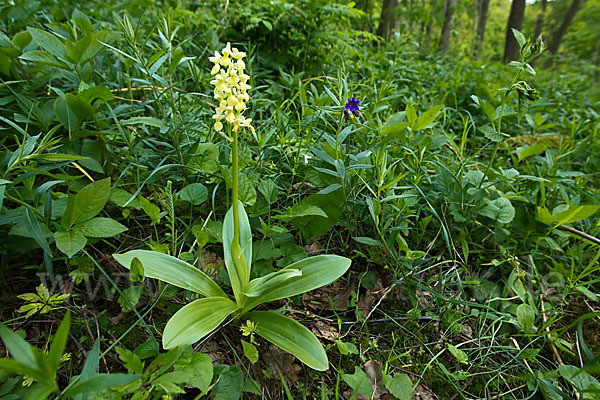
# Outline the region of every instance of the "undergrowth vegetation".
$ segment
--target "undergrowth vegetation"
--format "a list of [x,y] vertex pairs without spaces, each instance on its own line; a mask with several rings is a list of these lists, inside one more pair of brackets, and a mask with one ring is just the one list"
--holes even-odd
[[[544,50],[544,42],[515,33],[521,45],[521,61],[503,65],[420,50],[410,38],[400,35],[387,42],[362,29],[366,15],[349,5],[303,0],[291,1],[193,2],[184,6],[171,1],[90,2],[16,1],[0,6],[0,227],[1,322],[0,398],[150,399],[169,398],[367,399],[593,398],[599,397],[600,308],[600,90],[585,66],[568,72],[532,68],[529,63]],[[245,116],[252,119],[253,129],[239,129],[240,141],[216,128],[210,57],[229,43],[243,51],[250,89]],[[184,314],[194,303],[198,313],[214,319],[205,333]],[[241,203],[238,227],[228,209],[236,213],[237,197]],[[323,270],[306,271],[321,261]],[[226,302],[225,315],[214,312]]]

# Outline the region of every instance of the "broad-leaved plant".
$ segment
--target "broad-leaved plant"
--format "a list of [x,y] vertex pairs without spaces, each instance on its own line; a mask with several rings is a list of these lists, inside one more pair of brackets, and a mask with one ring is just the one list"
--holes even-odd
[[245,65],[243,59],[246,54],[228,44],[221,53],[217,52],[210,59],[214,66],[211,72],[216,77],[211,83],[215,86],[214,97],[219,103],[215,115],[215,130],[222,132],[224,120],[228,125],[228,134],[224,137],[232,143],[232,206],[226,214],[223,229],[223,241],[224,259],[234,296],[233,300],[206,274],[193,266],[173,256],[146,250],[135,250],[122,254],[115,254],[114,258],[126,268],[130,268],[135,258],[142,264],[145,275],[197,293],[205,297],[191,302],[176,312],[168,322],[163,333],[163,346],[167,349],[182,345],[191,344],[203,338],[215,329],[229,316],[244,322],[251,321],[255,333],[292,354],[311,368],[318,370],[328,370],[328,360],[322,345],[311,331],[296,321],[273,311],[251,311],[258,306],[272,301],[297,295],[331,283],[344,274],[352,263],[349,259],[335,255],[322,255],[306,258],[265,276],[251,280],[252,236],[250,224],[242,203],[238,199],[238,134],[241,126],[253,131],[251,120],[243,116],[248,98],[248,76],[244,72]]

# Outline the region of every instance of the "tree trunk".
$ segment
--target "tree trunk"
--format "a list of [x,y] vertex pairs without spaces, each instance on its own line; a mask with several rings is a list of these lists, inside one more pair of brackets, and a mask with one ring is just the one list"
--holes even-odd
[[473,56],[475,51],[476,41],[476,32],[478,16],[479,2],[482,0],[473,0],[473,15],[471,31],[471,42],[470,46],[471,56]]
[[398,6],[398,0],[383,0],[380,22],[378,26],[376,34],[382,37],[386,40],[388,40],[391,34],[397,27],[397,21],[395,12]]
[[406,13],[408,17],[408,32],[412,34],[413,20],[413,6],[414,0],[410,0],[409,3],[408,12]]
[[546,67],[550,67],[552,65],[554,57],[557,53],[564,35],[566,32],[578,9],[582,1],[580,0],[573,0],[569,9],[563,20],[563,21],[558,29],[555,33],[549,47],[552,56],[548,59],[545,65]]
[[522,29],[522,25],[525,8],[525,0],[513,0],[512,2],[510,14],[507,27],[504,56],[503,61],[507,62],[519,59],[520,53],[520,47],[511,29],[512,28],[520,31]]
[[534,39],[536,39],[541,35],[543,26],[544,24],[546,8],[547,8],[547,0],[541,0],[541,12],[537,20],[535,30]]
[[455,17],[455,9],[457,5],[457,0],[446,0],[445,5],[446,5],[445,10],[444,23],[441,36],[440,43],[441,49],[443,53],[447,53],[449,49],[450,43],[450,39]]
[[421,0],[421,11],[420,16],[421,14],[419,25],[418,42],[421,48],[422,41],[422,37],[425,26],[424,28],[425,21],[424,18],[422,18],[423,15],[422,10],[426,9],[425,8],[425,0]]
[[427,24],[426,33],[425,47],[429,47],[431,38],[431,33],[436,12],[437,12],[438,0],[433,0],[432,6],[432,10]]
[[489,5],[490,0],[479,0],[478,20],[477,27],[477,40],[476,49],[477,53],[481,48],[484,40],[485,29],[488,15]]

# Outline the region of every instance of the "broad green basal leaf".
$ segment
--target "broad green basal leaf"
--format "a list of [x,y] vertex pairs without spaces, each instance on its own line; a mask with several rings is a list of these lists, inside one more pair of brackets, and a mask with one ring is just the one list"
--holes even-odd
[[208,297],[193,301],[185,306],[175,313],[167,323],[163,333],[162,341],[164,349],[170,349],[182,345],[192,344],[201,339],[217,327],[231,314],[237,309],[237,305],[229,299],[224,297]]
[[191,291],[198,293],[207,297],[215,296],[226,297],[226,295],[220,287],[208,276],[200,270],[185,262],[169,255],[157,252],[146,250],[133,250],[126,253],[120,254],[114,254],[113,256],[120,264],[129,269],[134,258],[137,258],[142,264],[144,271],[146,277],[154,278]]
[[250,226],[246,212],[241,202],[239,202],[239,231],[240,245],[246,265],[244,271],[241,265],[238,269],[234,264],[232,257],[232,250],[231,246],[234,234],[233,208],[230,208],[225,217],[223,228],[223,242],[224,258],[233,290],[236,295],[242,292],[247,280],[249,279],[251,267],[250,265],[252,258],[252,235]]
[[[244,310],[249,310],[260,304],[283,298],[289,297],[306,292],[331,283],[344,274],[350,266],[352,260],[336,255],[320,255],[313,257],[306,258],[288,266],[283,270],[300,270],[302,274],[301,276],[292,277],[284,281],[280,280],[271,280],[265,283],[261,290],[262,296],[251,298],[246,304]],[[260,278],[251,282],[251,288],[260,282]]]
[[274,287],[278,287],[291,278],[301,276],[302,272],[297,269],[286,269],[288,268],[270,273],[262,277],[253,280],[250,285],[248,291],[244,293],[247,297],[258,297],[263,295],[269,291]]
[[254,322],[256,326],[255,332],[262,337],[275,345],[297,357],[299,360],[315,370],[324,371],[328,369],[328,361],[327,356],[320,342],[311,331],[299,323],[289,318],[274,312],[264,311],[256,311],[245,314],[246,318]]

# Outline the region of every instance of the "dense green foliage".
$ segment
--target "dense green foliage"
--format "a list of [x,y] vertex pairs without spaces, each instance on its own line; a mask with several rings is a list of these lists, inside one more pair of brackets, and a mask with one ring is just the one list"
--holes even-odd
[[[587,2],[565,37],[560,60],[551,70],[529,65],[544,45],[530,38],[537,14],[526,14],[521,60],[506,66],[494,62],[501,58],[508,1],[491,1],[489,30],[480,55],[471,55],[469,7],[461,3],[452,52],[443,57],[435,50],[441,15],[428,16],[428,8],[409,14],[397,34],[386,44],[371,32],[377,17],[348,4],[304,0],[184,2],[138,0],[127,2],[14,1],[0,6],[0,271],[2,292],[0,336],[5,346],[0,351],[0,398],[152,399],[165,398],[329,398],[410,398],[413,391],[425,398],[597,398],[600,275],[600,94],[593,51],[598,1]],[[334,254],[352,259],[350,270],[331,286],[291,297],[318,286],[263,296],[254,322],[233,317],[197,345],[162,349],[160,343],[167,321],[187,304],[218,326],[227,316],[209,314],[203,295],[240,295],[227,270],[232,222],[225,220],[234,186],[245,209],[252,280],[272,274],[286,280],[285,266],[310,264],[309,255]],[[251,89],[247,112],[256,131],[242,130],[239,154],[233,155],[231,138],[214,130],[210,57],[230,42],[244,51]],[[289,332],[305,324],[325,346],[326,359],[314,364],[327,372],[312,371],[259,337],[278,339],[273,317]],[[417,46],[418,23],[435,18],[431,46]],[[360,101],[356,115],[343,111],[352,97]],[[198,291],[205,277],[216,285],[211,292]],[[239,160],[239,183],[233,180],[233,160]]]

